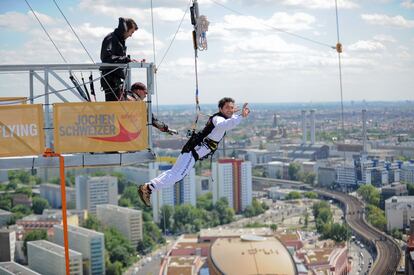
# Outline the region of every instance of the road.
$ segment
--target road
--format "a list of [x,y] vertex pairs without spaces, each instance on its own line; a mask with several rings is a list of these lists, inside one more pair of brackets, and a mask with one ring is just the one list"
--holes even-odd
[[364,241],[364,244],[373,249],[371,252],[376,252],[377,256],[368,274],[378,275],[376,274],[394,274],[398,267],[402,253],[397,243],[393,239],[366,222],[364,214],[364,204],[355,197],[342,193],[334,191],[329,191],[321,189],[315,189],[315,191],[321,195],[334,199],[346,205],[346,213],[345,218],[348,224],[359,238]]

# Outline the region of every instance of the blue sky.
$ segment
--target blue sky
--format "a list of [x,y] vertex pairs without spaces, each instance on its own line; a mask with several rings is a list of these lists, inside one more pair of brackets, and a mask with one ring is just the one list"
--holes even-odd
[[[289,31],[329,45],[336,45],[335,0],[199,0],[200,12],[208,17],[210,24],[208,34],[208,50],[199,53],[200,100],[204,103],[214,103],[224,95],[234,97],[237,101],[260,102],[307,102],[340,101],[337,54],[332,49],[278,32],[268,26]],[[414,48],[414,0],[367,0],[361,1],[343,0],[339,2],[340,38],[345,50],[342,55],[343,65],[344,100],[414,100]],[[68,1],[56,0],[92,55],[95,62],[99,62],[100,45],[103,37],[117,25],[118,17],[133,17],[141,28],[127,42],[128,52],[137,59],[153,60],[150,6],[150,0],[74,0]],[[0,64],[64,63],[34,18],[24,0],[2,0],[0,4]],[[159,104],[193,103],[195,80],[190,18],[187,14],[175,41],[160,68],[157,76]],[[91,63],[88,57],[70,30],[52,0],[28,0],[69,63]],[[156,65],[160,62],[176,30],[189,2],[185,0],[153,0],[156,50]],[[0,96],[28,96],[28,75],[0,74]],[[143,72],[134,73],[134,80],[145,80]],[[41,85],[35,84],[36,95],[43,91]],[[236,14],[216,3],[244,14]],[[103,94],[99,93],[98,99],[103,100]]]

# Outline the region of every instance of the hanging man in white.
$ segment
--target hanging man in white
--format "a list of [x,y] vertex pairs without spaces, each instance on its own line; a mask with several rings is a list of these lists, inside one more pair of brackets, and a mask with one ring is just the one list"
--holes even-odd
[[205,159],[216,151],[219,143],[225,135],[227,131],[235,127],[245,118],[249,115],[250,111],[245,102],[239,116],[234,114],[238,110],[235,108],[234,99],[226,97],[220,100],[218,104],[219,112],[209,117],[205,127],[199,133],[194,133],[182,149],[181,153],[173,167],[171,169],[164,172],[157,177],[142,185],[138,186],[138,194],[146,206],[150,206],[151,204],[150,199],[152,191],[162,189],[174,184],[185,177],[193,167],[196,161]]

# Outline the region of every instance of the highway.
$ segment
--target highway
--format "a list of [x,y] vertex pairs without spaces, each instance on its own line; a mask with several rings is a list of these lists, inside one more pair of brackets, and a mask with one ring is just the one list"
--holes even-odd
[[[389,236],[372,226],[365,220],[364,213],[364,204],[355,197],[344,193],[323,189],[318,189],[316,188],[312,190],[322,196],[333,199],[341,203],[345,208],[345,218],[346,222],[357,236],[374,252],[376,253],[376,258],[368,274],[379,275],[388,275],[395,274],[399,264],[402,253],[398,244]],[[273,179],[258,177],[253,177],[253,181],[261,187],[265,187],[278,185],[294,187],[303,189],[304,184],[301,182]]]
[[393,239],[366,222],[364,215],[364,204],[356,198],[347,194],[334,191],[329,191],[321,189],[315,189],[313,190],[321,195],[337,200],[345,205],[346,213],[345,218],[347,223],[360,239],[364,240],[365,244],[375,249],[377,256],[370,270],[370,274],[376,275],[377,274],[393,274],[396,272],[401,256],[401,251],[397,243]]

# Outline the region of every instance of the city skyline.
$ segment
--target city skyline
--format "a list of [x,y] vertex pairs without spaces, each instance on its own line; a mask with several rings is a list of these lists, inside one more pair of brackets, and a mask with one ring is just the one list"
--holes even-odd
[[[280,1],[207,1],[199,0],[200,14],[205,14],[211,23],[207,35],[209,45],[207,51],[199,52],[199,67],[200,99],[202,103],[215,103],[223,94],[234,97],[238,102],[335,102],[340,100],[337,52],[329,47],[337,43],[334,2],[325,0],[299,1],[284,0]],[[343,45],[343,96],[345,101],[358,100],[378,101],[414,99],[411,91],[414,85],[411,75],[414,65],[414,53],[410,46],[414,41],[414,19],[412,13],[414,4],[412,0],[396,1],[387,0],[358,2],[346,0],[339,2],[340,41]],[[154,1],[154,19],[157,74],[158,104],[193,104],[195,89],[194,62],[191,38],[192,25],[187,13],[168,54],[159,66],[189,2],[182,0],[173,3],[166,1]],[[57,2],[96,62],[100,62],[99,55],[101,41],[117,24],[117,18],[121,16],[135,18],[140,29],[127,41],[128,53],[135,58],[153,62],[151,14],[150,1],[106,1],[74,0]],[[0,5],[0,32],[3,37],[0,64],[64,63],[24,2],[4,1]],[[52,1],[29,1],[31,5],[69,63],[87,63],[91,62]],[[1,74],[0,96],[15,96],[27,96],[29,82],[26,74]],[[318,42],[314,43],[273,29],[282,29]],[[145,79],[144,73],[140,72],[133,76],[133,81]],[[43,91],[39,84],[35,84],[35,90],[38,94]],[[97,92],[99,101],[103,101],[103,93]]]

